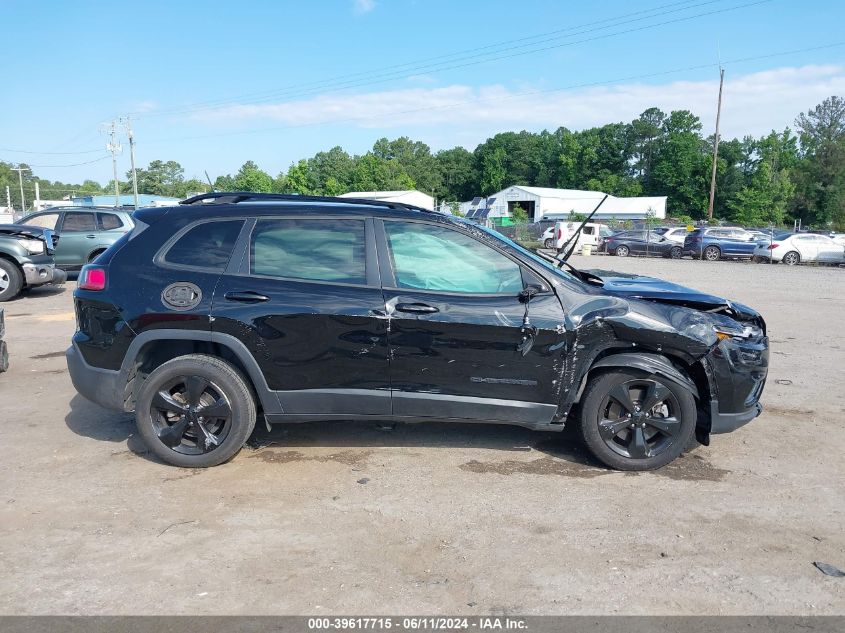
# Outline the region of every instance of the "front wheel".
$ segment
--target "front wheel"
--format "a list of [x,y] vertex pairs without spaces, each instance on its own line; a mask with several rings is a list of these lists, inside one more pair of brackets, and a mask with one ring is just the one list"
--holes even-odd
[[674,247],[672,247],[669,252],[669,257],[672,259],[681,259],[682,257],[682,248],[678,246]]
[[664,379],[626,370],[614,370],[593,378],[586,388],[580,411],[580,433],[587,447],[596,458],[606,465],[619,470],[639,471],[659,468],[671,462],[683,452],[695,432],[696,410],[694,397],[688,389]]
[[174,359],[163,364],[150,373],[144,382],[137,401],[136,412],[137,427],[148,448],[165,462],[178,466],[200,468],[218,465],[232,458],[242,447],[253,430],[256,419],[256,408],[252,393],[244,377],[230,364],[216,357],[199,354],[192,354]]
[[626,257],[628,256],[630,252],[628,247],[624,245],[621,245],[617,247],[615,254],[620,257]]
[[15,264],[0,257],[0,302],[10,300],[19,294],[23,286],[23,277],[20,271]]

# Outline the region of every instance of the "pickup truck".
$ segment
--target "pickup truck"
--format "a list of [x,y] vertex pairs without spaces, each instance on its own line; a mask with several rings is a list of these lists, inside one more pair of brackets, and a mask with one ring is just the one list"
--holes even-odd
[[61,285],[66,281],[67,275],[63,270],[56,268],[53,256],[57,238],[52,230],[41,227],[9,224],[0,225],[0,302],[9,300],[17,296],[24,289],[47,284]]

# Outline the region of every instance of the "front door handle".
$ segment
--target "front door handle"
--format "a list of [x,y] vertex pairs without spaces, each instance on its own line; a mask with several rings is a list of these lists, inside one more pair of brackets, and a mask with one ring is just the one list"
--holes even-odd
[[435,313],[439,312],[439,308],[423,303],[399,303],[394,306],[397,311],[410,313],[425,314]]
[[245,302],[249,303],[264,302],[269,300],[269,297],[254,291],[233,291],[225,293],[224,298],[229,301]]
[[91,239],[95,239],[96,237],[96,235],[92,234],[88,234],[90,235],[86,235],[86,238]]

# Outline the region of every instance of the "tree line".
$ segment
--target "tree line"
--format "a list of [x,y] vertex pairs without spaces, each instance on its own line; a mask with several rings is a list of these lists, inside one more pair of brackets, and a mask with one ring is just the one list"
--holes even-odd
[[[465,201],[479,195],[489,195],[513,184],[603,191],[618,196],[667,195],[669,215],[700,220],[707,215],[714,137],[704,135],[701,119],[686,110],[667,112],[651,107],[630,123],[612,123],[575,132],[563,127],[536,133],[526,131],[498,133],[471,151],[461,147],[432,152],[427,144],[404,137],[378,140],[368,152],[354,156],[338,146],[298,161],[274,177],[249,160],[236,173],[216,177],[214,189],[323,195],[336,195],[350,191],[419,189],[444,202]],[[743,225],[783,224],[799,218],[804,224],[845,229],[845,100],[834,95],[795,119],[795,128],[760,136],[720,141],[714,216]],[[180,197],[209,189],[208,183],[186,178],[179,162],[156,160],[138,171],[139,192]],[[37,179],[44,199],[74,188],[77,194],[113,192],[112,182],[103,187],[89,179],[79,186],[42,180],[30,174],[25,185],[31,191]],[[11,164],[0,162],[0,185],[10,184],[17,198],[17,173],[10,170]],[[131,192],[128,173],[121,191]]]

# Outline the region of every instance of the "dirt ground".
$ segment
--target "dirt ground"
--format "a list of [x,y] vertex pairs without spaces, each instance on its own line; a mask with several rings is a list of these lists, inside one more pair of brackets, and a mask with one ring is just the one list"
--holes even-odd
[[763,416],[733,434],[719,436],[660,472],[635,474],[613,473],[590,462],[571,434],[541,434],[514,427],[431,424],[383,430],[373,424],[339,423],[276,427],[226,465],[207,470],[182,470],[153,461],[136,435],[132,416],[105,411],[74,394],[62,355],[73,332],[72,283],[60,291],[43,289],[5,305],[12,368],[0,377],[0,614],[565,614],[845,614],[845,578],[825,577],[811,563],[822,560],[845,570],[845,270],[745,264],[593,257],[573,259],[575,265],[653,274],[744,302],[760,310],[769,323],[773,354]]

